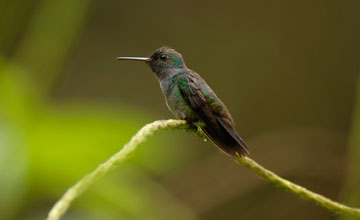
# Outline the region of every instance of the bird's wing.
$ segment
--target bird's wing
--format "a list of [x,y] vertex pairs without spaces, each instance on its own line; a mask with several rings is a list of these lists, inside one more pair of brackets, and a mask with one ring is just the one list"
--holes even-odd
[[248,155],[248,150],[246,144],[237,133],[234,127],[233,121],[228,111],[223,103],[199,76],[192,74],[182,74],[178,76],[177,83],[178,87],[183,98],[190,106],[194,112],[196,112],[205,125],[202,129],[213,142],[224,151],[229,154],[234,156],[237,152],[241,155]]
[[177,84],[181,94],[184,99],[190,106],[201,118],[202,119],[212,119],[214,116],[214,114],[210,105],[209,105],[207,100],[205,96],[201,90],[198,79],[191,75],[186,74],[182,74],[178,76],[177,80]]

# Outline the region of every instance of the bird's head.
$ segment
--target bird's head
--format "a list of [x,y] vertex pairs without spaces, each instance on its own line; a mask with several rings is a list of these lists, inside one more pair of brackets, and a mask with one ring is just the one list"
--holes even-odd
[[158,73],[162,71],[162,70],[174,68],[186,68],[186,66],[183,59],[181,54],[175,50],[168,47],[162,47],[158,49],[149,57],[119,57],[116,59],[121,60],[130,60],[141,61],[145,62],[149,65],[153,72]]

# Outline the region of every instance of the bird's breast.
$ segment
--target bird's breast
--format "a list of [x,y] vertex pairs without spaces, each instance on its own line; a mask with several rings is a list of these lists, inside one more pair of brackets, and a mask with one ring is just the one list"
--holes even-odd
[[165,96],[166,102],[167,105],[169,109],[177,118],[182,119],[190,120],[191,121],[196,120],[196,115],[187,102],[183,97],[178,86],[173,84],[173,85],[168,86],[165,90],[166,91],[163,90]]

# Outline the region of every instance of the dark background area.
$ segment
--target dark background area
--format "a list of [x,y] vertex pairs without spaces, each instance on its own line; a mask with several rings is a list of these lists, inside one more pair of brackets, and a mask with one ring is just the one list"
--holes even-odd
[[[356,0],[340,1],[149,1],[79,0],[45,1],[3,0],[0,4],[0,207],[1,219],[44,219],[54,202],[74,183],[120,149],[142,125],[156,120],[174,118],[167,109],[157,81],[150,69],[142,63],[115,61],[117,56],[147,56],[160,46],[166,45],[174,48],[183,54],[187,66],[200,74],[228,107],[237,124],[237,130],[250,146],[251,157],[271,170],[314,191],[353,206],[360,206],[360,152],[357,138],[358,124],[356,95],[360,55],[360,2]],[[156,135],[140,146],[130,160],[96,183],[76,201],[64,219],[202,219],[206,220],[235,219],[339,219],[334,214],[280,190],[258,178],[207,143],[190,134],[168,131]]]

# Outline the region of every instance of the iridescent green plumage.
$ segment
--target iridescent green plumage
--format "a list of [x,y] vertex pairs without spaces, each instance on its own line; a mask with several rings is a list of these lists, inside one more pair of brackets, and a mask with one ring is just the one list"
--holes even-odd
[[187,68],[181,54],[171,48],[163,47],[156,50],[149,58],[137,58],[121,57],[117,59],[137,60],[146,61],[158,78],[163,93],[164,93],[167,105],[170,110],[177,118],[186,120],[195,126],[199,126],[210,139],[224,152],[232,156],[240,155],[245,156],[249,153],[246,144],[237,133],[235,129],[235,124],[227,108],[206,83],[197,73]]

